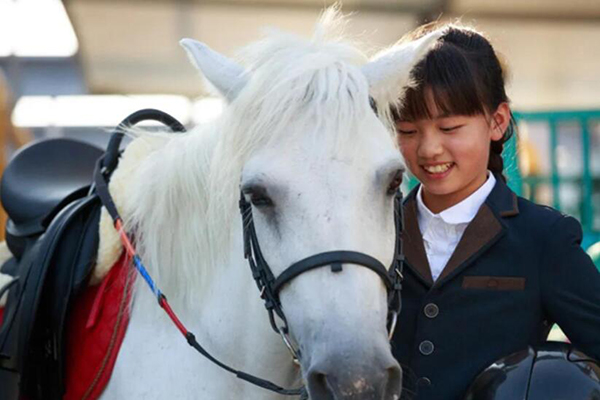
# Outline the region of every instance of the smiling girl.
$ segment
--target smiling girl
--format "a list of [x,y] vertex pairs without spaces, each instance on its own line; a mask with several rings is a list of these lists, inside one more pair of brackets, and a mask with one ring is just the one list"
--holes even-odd
[[[504,71],[489,41],[474,29],[448,24],[438,44],[412,72],[416,85],[409,89],[400,109],[395,111],[398,142],[409,169],[420,183],[407,197],[404,204],[405,220],[404,238],[407,267],[402,293],[403,307],[393,343],[393,352],[403,366],[405,393],[414,393],[413,400],[462,399],[469,385],[480,371],[504,356],[544,342],[553,323],[558,323],[576,347],[593,357],[600,358],[600,275],[580,245],[582,233],[580,225],[576,220],[548,207],[537,205],[515,195],[506,185],[501,154],[505,142],[512,136],[515,126],[505,89]],[[409,35],[409,40],[416,39],[433,28],[426,26]]]

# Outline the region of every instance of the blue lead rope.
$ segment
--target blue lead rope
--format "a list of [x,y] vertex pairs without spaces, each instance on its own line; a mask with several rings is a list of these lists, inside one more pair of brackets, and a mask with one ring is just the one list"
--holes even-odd
[[133,255],[133,261],[137,270],[144,279],[148,285],[159,301],[163,296],[162,292],[157,288],[154,282],[147,271],[141,260],[137,254]]

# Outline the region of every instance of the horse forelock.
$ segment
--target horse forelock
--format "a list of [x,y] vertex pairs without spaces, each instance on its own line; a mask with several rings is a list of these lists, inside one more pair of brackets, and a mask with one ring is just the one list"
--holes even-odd
[[[370,109],[368,84],[359,67],[367,60],[361,52],[338,36],[328,36],[326,27],[319,26],[313,39],[308,41],[283,32],[271,32],[265,39],[250,46],[243,52],[250,78],[247,85],[233,102],[226,107],[220,119],[213,124],[197,129],[182,137],[174,139],[154,157],[150,157],[138,174],[138,186],[131,201],[132,211],[127,221],[129,227],[137,232],[140,253],[148,262],[152,274],[173,302],[182,302],[181,306],[193,304],[222,264],[227,263],[233,240],[242,240],[232,237],[232,228],[241,223],[237,205],[242,168],[252,154],[266,144],[292,134],[310,135],[319,132],[331,135],[331,142],[336,144],[332,151],[346,151],[357,147],[356,135],[360,134],[356,127]],[[308,128],[289,130],[290,126],[305,126]]]

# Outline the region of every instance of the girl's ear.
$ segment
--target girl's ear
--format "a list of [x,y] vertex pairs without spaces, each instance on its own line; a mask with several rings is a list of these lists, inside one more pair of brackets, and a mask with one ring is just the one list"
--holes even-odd
[[501,140],[510,123],[511,119],[511,111],[509,106],[507,102],[502,102],[498,107],[492,116],[492,129],[491,140],[496,141]]

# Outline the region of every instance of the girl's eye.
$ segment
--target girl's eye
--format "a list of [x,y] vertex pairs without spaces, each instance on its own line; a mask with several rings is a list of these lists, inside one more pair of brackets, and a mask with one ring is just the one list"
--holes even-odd
[[456,130],[460,128],[465,125],[455,125],[457,126],[444,127],[440,127],[440,130],[444,132],[450,132]]
[[397,121],[396,124],[396,129],[399,134],[404,135],[408,135],[416,133],[416,129],[414,125],[412,123],[404,121]]
[[394,195],[398,190],[401,184],[402,184],[403,172],[402,170],[397,170],[393,178],[388,187],[387,192],[388,195]]

